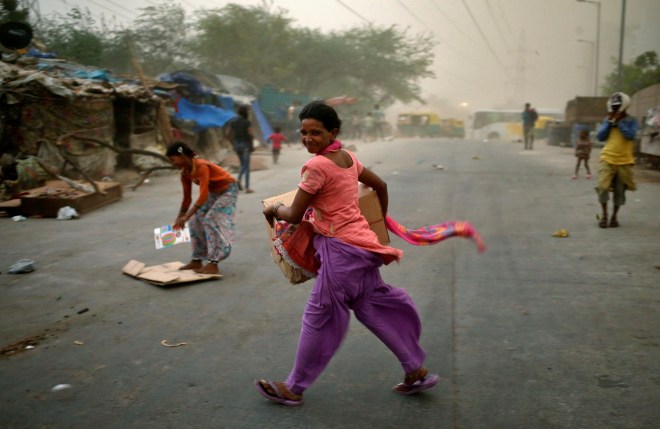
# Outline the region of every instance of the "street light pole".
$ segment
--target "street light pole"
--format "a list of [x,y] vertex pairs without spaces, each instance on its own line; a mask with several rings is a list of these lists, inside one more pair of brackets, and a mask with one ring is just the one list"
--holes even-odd
[[620,41],[619,50],[618,67],[617,82],[617,86],[618,90],[621,90],[622,84],[622,68],[623,54],[624,38],[625,22],[626,4],[626,0],[622,0],[622,9],[620,31]]
[[599,72],[599,63],[600,41],[601,15],[601,3],[596,1],[586,0],[577,0],[578,2],[591,3],[597,7],[597,23],[595,47],[595,68],[594,75],[595,73],[594,84],[594,95],[597,96],[598,94]]
[[[591,70],[593,74],[593,70],[597,68],[597,66],[594,62],[595,51],[596,51],[595,47],[595,43],[596,42],[582,39],[577,39],[577,42],[587,43],[591,45],[591,62],[592,68],[591,66]],[[597,82],[595,76],[594,78],[594,91],[593,95],[597,97]]]

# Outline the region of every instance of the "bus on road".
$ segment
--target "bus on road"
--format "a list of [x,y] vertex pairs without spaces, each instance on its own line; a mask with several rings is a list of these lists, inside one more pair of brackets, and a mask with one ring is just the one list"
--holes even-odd
[[[470,117],[470,138],[486,141],[490,140],[515,141],[521,141],[523,137],[521,116],[522,110],[492,109],[494,110],[483,110],[475,111]],[[536,138],[545,138],[546,124],[551,121],[561,121],[564,117],[564,112],[560,109],[552,109],[544,108],[536,110],[539,116],[535,126],[534,134]]]

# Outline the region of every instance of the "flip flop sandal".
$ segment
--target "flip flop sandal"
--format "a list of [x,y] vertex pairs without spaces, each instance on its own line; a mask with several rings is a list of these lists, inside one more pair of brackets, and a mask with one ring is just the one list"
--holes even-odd
[[600,228],[607,228],[608,224],[607,218],[601,218],[601,219],[598,224]]
[[610,221],[609,226],[610,228],[614,228],[619,227],[619,224],[616,218],[612,218]]
[[435,374],[430,374],[422,379],[418,380],[411,384],[400,383],[396,385],[393,389],[394,392],[403,395],[411,395],[430,388],[434,387],[438,383],[440,379],[439,375]]
[[[262,379],[260,380],[255,380],[255,386],[260,394],[265,398],[276,403],[287,406],[297,406],[303,403],[302,395],[297,395],[292,392],[291,393],[284,383],[272,382]],[[264,386],[264,384],[268,385],[273,393],[270,393]],[[286,394],[293,397],[300,398],[298,399],[291,399],[284,395]]]

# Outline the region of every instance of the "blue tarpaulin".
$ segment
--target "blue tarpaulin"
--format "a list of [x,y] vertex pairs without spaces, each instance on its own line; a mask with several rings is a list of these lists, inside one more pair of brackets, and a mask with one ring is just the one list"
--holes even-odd
[[78,70],[73,73],[73,76],[77,78],[83,79],[100,80],[108,82],[115,81],[119,80],[111,77],[105,70],[94,70],[90,71],[84,70]]
[[176,72],[169,74],[163,74],[157,78],[161,81],[171,83],[176,83],[180,84],[186,88],[189,93],[199,95],[203,95],[211,92],[210,90],[204,87],[201,82],[191,75],[187,73],[183,72]]
[[263,142],[267,142],[268,137],[273,133],[272,127],[261,109],[259,102],[255,99],[252,103],[252,109],[255,116],[259,125],[259,127],[262,133]]
[[216,97],[221,108],[228,110],[234,111],[235,109],[235,105],[234,98],[230,96],[224,95],[217,95]]
[[216,106],[205,104],[195,104],[184,98],[180,98],[178,104],[178,111],[175,115],[176,119],[187,120],[193,120],[196,124],[193,131],[201,131],[210,128],[218,128],[222,127],[232,118],[237,115],[234,112],[216,107]]

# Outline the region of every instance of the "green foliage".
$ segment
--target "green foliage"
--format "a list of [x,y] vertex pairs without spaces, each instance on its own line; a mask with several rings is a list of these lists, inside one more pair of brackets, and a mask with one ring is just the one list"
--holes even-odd
[[221,9],[214,9],[200,12],[196,27],[199,32],[192,49],[200,58],[200,67],[212,73],[233,75],[246,79],[259,87],[268,84],[280,85],[286,82],[294,71],[291,61],[297,53],[292,49],[293,33],[290,26],[291,20],[285,17],[281,11],[273,11],[268,3],[247,7],[236,4],[230,4]]
[[605,77],[605,83],[603,87],[603,93],[606,95],[619,91],[625,92],[631,96],[638,91],[654,84],[660,83],[660,65],[657,52],[653,51],[647,51],[637,57],[629,64],[623,64],[621,70],[621,86],[618,85],[618,62],[615,58],[611,60],[615,66],[615,70],[610,74]]
[[264,3],[260,6],[248,7],[232,4],[220,9],[202,11],[197,24],[198,35],[193,49],[200,59],[201,67],[211,72],[240,76],[260,87],[266,85],[298,91],[322,98],[343,95],[357,96],[367,105],[376,101],[386,105],[397,99],[405,102],[420,99],[419,79],[434,76],[429,68],[433,61],[432,51],[434,44],[431,38],[422,36],[408,36],[396,27],[381,29],[368,26],[327,34],[321,33],[319,29],[294,28],[290,19],[280,10],[273,10],[270,3]]
[[0,23],[9,22],[9,21],[26,22],[28,18],[29,14],[28,9],[24,8],[19,8],[18,1],[16,0],[2,0],[0,3]]
[[181,5],[169,0],[142,9],[131,31],[131,39],[142,65],[145,74],[149,76],[155,76],[159,74],[194,65],[195,61],[189,54],[189,32],[190,26],[187,21],[185,11]]
[[111,70],[115,73],[122,74],[134,74],[133,65],[130,49],[130,44],[132,40],[130,31],[125,31],[122,30],[109,33],[106,39],[101,59],[101,67]]
[[405,102],[416,100],[421,101],[418,81],[423,78],[435,76],[429,68],[433,61],[434,41],[428,36],[408,36],[396,26],[383,29],[369,27],[353,28],[342,34],[344,42],[343,56],[346,72],[338,76],[334,96],[341,87],[353,86],[353,95],[386,105],[396,99]]
[[145,8],[128,29],[110,30],[96,24],[88,10],[74,8],[66,16],[44,21],[38,33],[49,49],[64,58],[85,64],[104,67],[120,73],[135,73],[131,53],[131,45],[146,75],[152,76],[181,69],[198,68],[212,74],[225,74],[240,77],[260,87],[267,85],[309,95],[314,98],[325,98],[346,95],[358,98],[364,107],[379,103],[384,107],[396,100],[407,102],[420,99],[419,80],[433,76],[431,69],[435,42],[430,37],[410,35],[408,31],[395,26],[384,28],[365,26],[337,32],[325,33],[320,30],[295,26],[284,10],[275,8],[272,1],[265,0],[258,6],[244,6],[233,3],[219,9],[199,9],[191,20],[181,5],[173,0],[167,0]]
[[59,20],[44,20],[39,30],[40,38],[45,41],[48,51],[57,53],[58,57],[88,65],[99,66],[104,45],[103,33],[98,30],[96,23],[88,9],[72,8],[67,15]]

